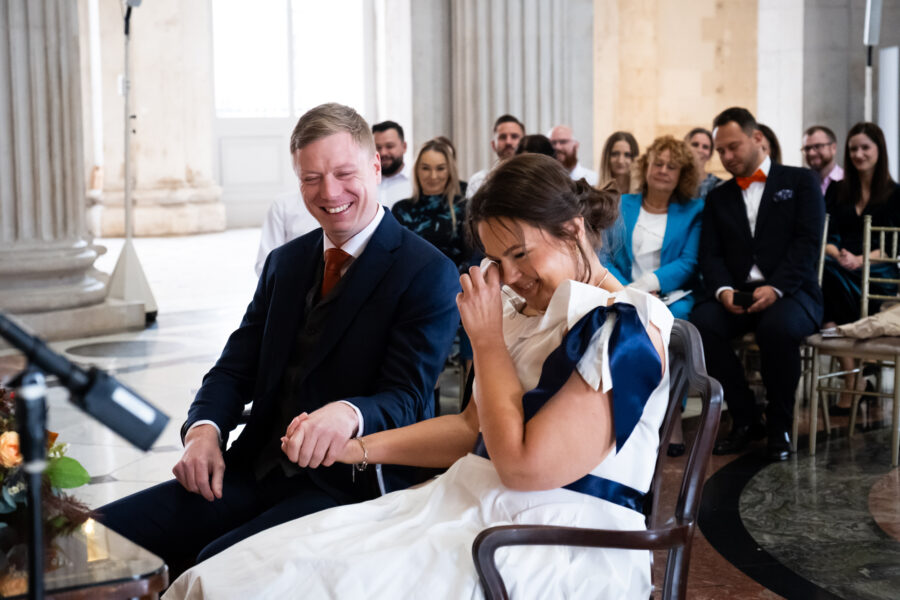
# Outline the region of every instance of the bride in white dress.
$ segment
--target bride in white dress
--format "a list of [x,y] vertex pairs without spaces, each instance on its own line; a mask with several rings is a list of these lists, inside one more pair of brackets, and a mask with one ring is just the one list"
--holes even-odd
[[[572,181],[556,159],[524,153],[498,166],[469,204],[470,231],[488,259],[461,278],[460,313],[474,349],[475,382],[473,402],[462,412],[348,441],[340,460],[347,463],[389,463],[450,469],[422,487],[392,493],[369,502],[330,509],[263,531],[185,572],[171,587],[164,598],[429,598],[465,599],[484,597],[471,558],[472,541],[481,530],[499,524],[539,524],[632,530],[646,528],[640,505],[650,483],[659,443],[658,434],[668,400],[667,348],[673,317],[658,298],[620,285],[601,265],[594,251],[602,232],[616,217],[617,196]],[[495,558],[512,598],[647,598],[650,594],[650,554],[646,551],[525,546],[499,549]],[[283,437],[283,451],[294,461],[300,446],[294,422]]]

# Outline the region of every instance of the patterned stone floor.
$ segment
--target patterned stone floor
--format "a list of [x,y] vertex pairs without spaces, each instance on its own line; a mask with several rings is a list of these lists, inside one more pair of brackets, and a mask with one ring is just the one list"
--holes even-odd
[[[900,476],[889,466],[889,417],[878,404],[866,413],[860,433],[851,440],[847,436],[847,419],[834,418],[837,429],[830,437],[821,434],[818,454],[811,458],[802,439],[799,453],[788,462],[770,466],[761,459],[762,445],[755,445],[742,456],[712,457],[701,517],[692,552],[688,597],[694,599],[849,598],[900,598]],[[252,267],[260,232],[249,229],[202,236],[136,239],[137,251],[159,306],[158,322],[143,331],[55,343],[50,345],[76,362],[104,367],[171,416],[172,421],[151,451],[143,454],[68,403],[63,389],[53,388],[50,393],[50,425],[70,446],[70,455],[81,461],[93,476],[91,483],[77,490],[77,495],[95,507],[169,478],[181,450],[178,429],[204,372],[212,365],[230,332],[236,327],[256,285]],[[442,410],[457,408],[457,374],[449,369],[441,380]],[[13,373],[24,365],[15,351],[0,349],[0,378]],[[666,492],[671,497],[677,487],[684,459],[672,459],[666,463]],[[100,270],[112,271],[122,240],[100,240],[110,250],[97,262]],[[697,402],[691,398],[685,416],[688,435],[696,422]],[[655,571],[663,569],[663,556],[656,559]],[[804,412],[801,431],[805,433],[807,420]]]

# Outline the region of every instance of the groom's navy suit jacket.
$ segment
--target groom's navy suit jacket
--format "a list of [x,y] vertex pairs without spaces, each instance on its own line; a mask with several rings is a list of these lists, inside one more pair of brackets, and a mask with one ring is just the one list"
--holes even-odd
[[[459,321],[455,299],[459,290],[458,273],[452,262],[435,248],[399,224],[387,211],[370,241],[342,278],[341,288],[319,333],[318,343],[296,380],[295,393],[300,402],[297,412],[310,412],[336,400],[348,400],[362,411],[365,434],[410,424],[433,416],[434,384],[444,365]],[[323,233],[320,228],[273,251],[267,259],[254,296],[237,330],[232,333],[216,365],[209,371],[189,411],[183,432],[194,422],[205,419],[215,422],[225,436],[237,426],[246,402],[253,402],[248,424],[225,455],[227,466],[248,468],[275,433],[279,417],[282,379],[300,327],[305,324],[307,295],[317,282],[323,259]],[[351,493],[351,465],[337,465],[308,470],[314,482]]]
[[768,284],[778,289],[786,296],[794,297],[816,323],[822,323],[823,298],[817,279],[816,269],[823,232],[824,204],[819,186],[811,170],[772,164],[765,185],[758,212],[755,231],[751,232],[742,192],[734,178],[713,189],[707,197],[703,217],[700,246],[699,263],[706,291],[712,296],[720,287],[729,286],[738,289],[744,285],[754,263],[758,266]]

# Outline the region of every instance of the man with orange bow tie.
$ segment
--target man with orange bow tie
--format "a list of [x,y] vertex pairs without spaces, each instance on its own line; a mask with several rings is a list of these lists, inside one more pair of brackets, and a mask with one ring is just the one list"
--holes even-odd
[[[805,337],[817,331],[823,315],[823,299],[817,280],[816,266],[824,219],[824,201],[812,171],[774,164],[762,149],[763,137],[752,114],[742,107],[725,109],[713,122],[714,144],[724,166],[734,177],[710,192],[704,211],[699,263],[709,297],[694,308],[691,319],[702,335],[708,372],[722,383],[733,424],[730,434],[716,445],[714,454],[740,453],[752,440],[768,436],[767,455],[771,460],[786,460],[790,453],[789,429],[793,411],[794,394],[801,372],[799,347]],[[732,341],[750,331],[754,332],[761,356],[761,373],[766,390],[765,426],[746,380],[742,364],[732,349]]]

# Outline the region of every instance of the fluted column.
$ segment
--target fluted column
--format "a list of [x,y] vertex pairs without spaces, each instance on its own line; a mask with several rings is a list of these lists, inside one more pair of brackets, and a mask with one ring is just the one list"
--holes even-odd
[[102,302],[106,295],[106,276],[93,268],[94,261],[103,248],[92,244],[85,227],[85,192],[83,158],[77,3],[67,0],[6,0],[0,4],[0,310],[27,313],[81,307]]

